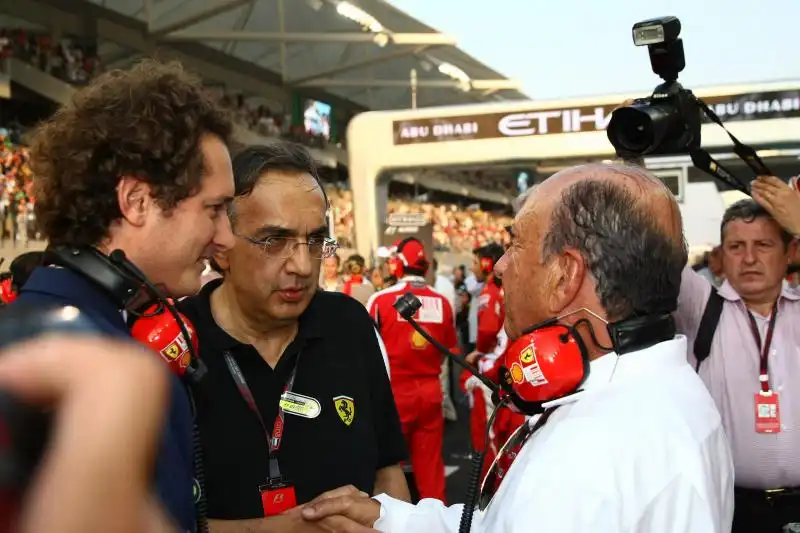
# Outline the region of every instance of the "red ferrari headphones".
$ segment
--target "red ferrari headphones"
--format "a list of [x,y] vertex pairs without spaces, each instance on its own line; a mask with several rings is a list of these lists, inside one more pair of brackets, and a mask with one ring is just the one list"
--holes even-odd
[[10,274],[5,274],[0,283],[0,302],[7,305],[13,302],[17,297],[17,292],[14,286],[12,278]]
[[519,409],[528,414],[541,413],[543,403],[575,393],[585,381],[589,374],[589,354],[586,344],[577,329],[582,326],[587,329],[592,342],[603,350],[616,352],[618,356],[648,347],[663,341],[674,338],[676,330],[674,319],[670,313],[653,316],[647,315],[608,324],[608,329],[613,345],[609,347],[602,346],[597,340],[590,322],[584,318],[571,325],[560,323],[563,318],[579,312],[585,312],[597,316],[587,309],[581,309],[530,327],[509,345],[503,357],[500,385]]
[[395,257],[390,257],[386,262],[387,267],[389,275],[398,279],[402,277],[403,273],[403,262],[399,258]]
[[197,356],[197,337],[194,327],[187,318],[177,311],[172,300],[165,297],[161,291],[151,283],[141,271],[127,259],[121,250],[116,250],[107,256],[92,247],[53,246],[47,249],[44,264],[61,266],[80,274],[99,287],[122,309],[136,318],[131,329],[134,338],[160,355],[172,372],[183,378],[187,378],[194,382],[199,381],[206,372],[206,368]]
[[487,276],[492,274],[497,263],[503,255],[505,251],[501,245],[495,243],[491,243],[475,249],[473,252],[478,258],[480,271]]

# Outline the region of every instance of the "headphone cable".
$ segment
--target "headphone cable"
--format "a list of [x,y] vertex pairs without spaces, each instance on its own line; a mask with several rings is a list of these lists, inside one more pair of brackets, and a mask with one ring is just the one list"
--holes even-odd
[[465,496],[465,503],[463,508],[459,526],[459,533],[469,533],[471,529],[473,516],[478,498],[482,472],[485,456],[485,452],[489,447],[491,431],[493,425],[497,414],[508,402],[508,397],[506,397],[495,407],[488,421],[484,441],[483,451],[476,452],[472,457],[470,475]]

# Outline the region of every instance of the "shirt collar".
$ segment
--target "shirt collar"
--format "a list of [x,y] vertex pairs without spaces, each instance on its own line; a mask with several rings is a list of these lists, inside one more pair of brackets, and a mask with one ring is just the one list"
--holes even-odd
[[[206,283],[196,297],[197,311],[199,320],[198,329],[212,332],[215,345],[222,350],[232,349],[243,344],[216,323],[211,310],[210,295],[221,286],[223,279],[216,279]],[[299,318],[299,327],[295,339],[302,341],[320,338],[324,337],[324,325],[331,319],[320,314],[319,305],[315,305],[322,290],[318,290],[312,299],[307,309]]]
[[543,404],[545,409],[578,401],[588,394],[592,394],[620,383],[637,379],[644,375],[664,372],[669,369],[676,369],[688,364],[686,359],[687,347],[686,337],[682,335],[677,335],[674,339],[662,342],[648,348],[619,356],[613,351],[590,362],[588,376],[578,392]]
[[403,277],[397,282],[400,283],[426,283],[426,279],[424,277],[412,275],[408,275]]
[[[729,301],[740,301],[743,299],[732,286],[728,280],[725,280],[718,290],[720,296]],[[783,280],[780,297],[793,301],[797,301],[800,300],[800,294],[791,288],[790,284],[785,280]]]
[[111,321],[122,330],[127,330],[120,306],[112,300],[110,296],[84,276],[66,268],[43,266],[35,269],[21,290],[21,294],[28,293],[37,293],[58,298],[88,313],[95,313]]

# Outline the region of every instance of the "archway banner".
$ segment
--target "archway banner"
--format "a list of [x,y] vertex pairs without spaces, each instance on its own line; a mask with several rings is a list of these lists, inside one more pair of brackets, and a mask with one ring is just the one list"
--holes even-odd
[[[508,112],[496,112],[445,117],[418,118],[393,121],[394,145],[465,140],[473,140],[598,131],[606,130],[613,110],[618,106],[620,102],[609,102],[604,104],[546,109],[536,109]],[[800,89],[702,97],[704,102],[725,122],[730,122],[781,118],[800,117]]]

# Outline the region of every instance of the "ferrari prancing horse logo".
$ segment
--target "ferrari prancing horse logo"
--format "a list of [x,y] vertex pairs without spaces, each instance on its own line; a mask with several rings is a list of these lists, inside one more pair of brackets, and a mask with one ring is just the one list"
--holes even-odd
[[355,412],[354,400],[352,398],[345,396],[338,396],[333,398],[334,404],[338,415],[345,425],[350,426],[354,420]]

